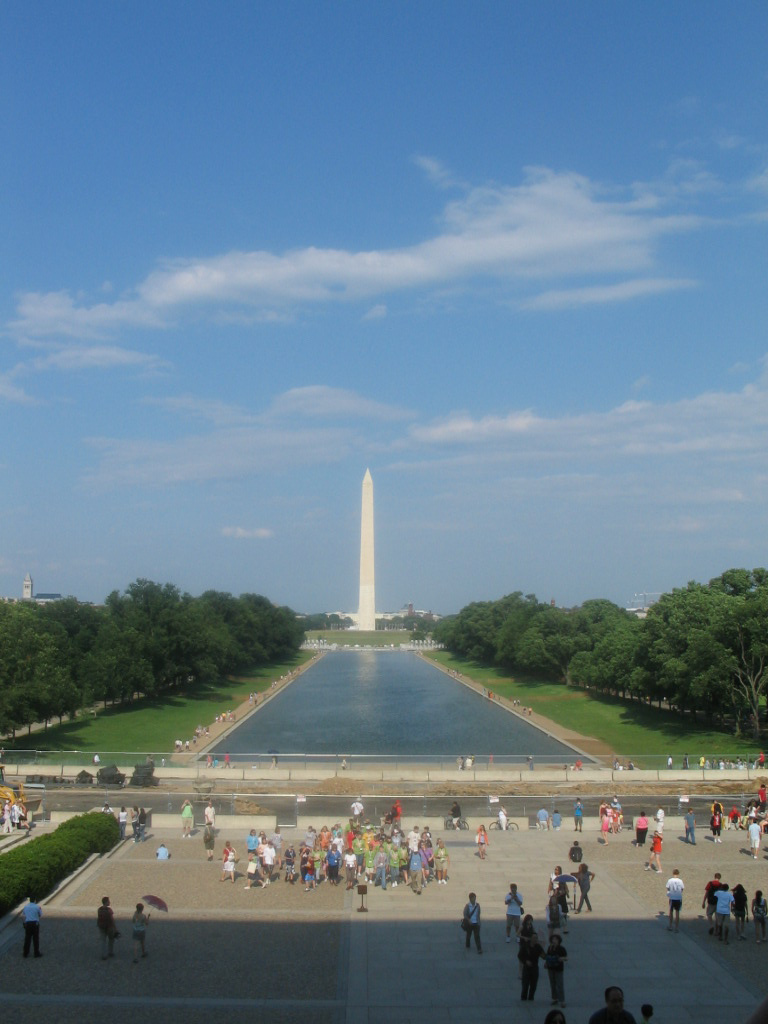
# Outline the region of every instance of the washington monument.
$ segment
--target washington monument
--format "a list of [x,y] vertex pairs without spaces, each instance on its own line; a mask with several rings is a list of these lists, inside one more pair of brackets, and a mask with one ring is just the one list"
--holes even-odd
[[376,627],[375,610],[374,542],[373,485],[370,470],[367,468],[362,485],[361,543],[360,554],[360,574],[359,605],[357,623],[359,630],[373,631]]

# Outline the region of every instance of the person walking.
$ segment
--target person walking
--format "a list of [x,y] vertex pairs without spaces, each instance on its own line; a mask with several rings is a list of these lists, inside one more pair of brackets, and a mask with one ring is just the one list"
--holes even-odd
[[375,878],[374,884],[380,886],[383,893],[387,888],[387,870],[389,858],[386,850],[382,844],[377,850],[374,859]]
[[210,824],[206,822],[203,832],[203,842],[206,852],[208,861],[212,861],[214,852],[215,840],[215,828]]
[[519,892],[516,883],[511,883],[509,891],[505,896],[506,912],[506,942],[511,943],[511,933],[514,928],[516,938],[519,934],[523,908],[523,895]]
[[723,941],[727,945],[729,941],[729,934],[730,916],[735,900],[732,892],[730,892],[728,884],[723,884],[716,894],[716,903],[715,914],[716,928],[718,940]]
[[28,957],[31,945],[34,949],[34,958],[42,957],[39,946],[39,929],[42,911],[34,897],[30,894],[27,905],[22,910],[22,917],[24,932],[23,958]]
[[709,934],[713,936],[715,929],[714,917],[716,909],[716,894],[722,886],[721,875],[719,872],[714,874],[713,879],[709,881],[705,887],[704,896],[702,902],[702,909],[706,909],[706,919],[709,925]]
[[679,916],[682,903],[682,899],[684,888],[683,880],[681,879],[679,870],[676,868],[666,884],[666,890],[669,903],[669,922],[667,930],[677,932],[679,931]]
[[594,873],[589,870],[587,864],[582,862],[576,876],[578,885],[580,892],[580,898],[579,903],[575,912],[577,914],[581,913],[582,906],[585,902],[589,912],[593,912],[588,894],[591,888],[591,884],[596,877]]
[[649,856],[649,860],[645,865],[645,870],[653,870],[657,873],[661,873],[661,862],[660,858],[661,854],[663,841],[661,833],[656,830],[651,842],[651,851]]
[[473,936],[478,954],[482,954],[482,947],[480,934],[481,918],[481,907],[474,892],[470,892],[463,911],[462,926],[465,932],[466,940],[465,948],[470,949],[470,941]]
[[736,884],[732,890],[734,899],[733,910],[735,929],[737,940],[746,941],[745,927],[748,916],[748,895],[742,884]]
[[485,860],[488,845],[489,845],[488,835],[486,831],[485,827],[482,823],[477,830],[476,839],[476,843],[478,847],[478,853],[481,860]]
[[434,857],[435,871],[438,884],[447,884],[447,874],[449,863],[449,857],[442,838],[437,840],[437,845],[434,850]]
[[689,808],[684,817],[685,837],[686,842],[692,845],[696,845],[695,830],[695,816],[692,808]]
[[411,889],[416,895],[421,895],[423,882],[423,864],[421,854],[418,848],[410,852],[409,867],[409,876]]
[[649,827],[649,822],[644,809],[640,814],[635,823],[636,835],[636,846],[641,847],[645,845],[647,835]]
[[133,962],[137,964],[139,957],[147,957],[145,946],[146,930],[148,926],[150,915],[144,915],[144,904],[140,902],[136,904],[136,910],[132,917],[132,935],[134,955]]
[[751,906],[752,915],[755,927],[756,943],[758,944],[766,942],[766,917],[768,917],[768,904],[763,894],[762,890],[756,890]]
[[555,934],[551,938],[545,954],[545,965],[549,977],[552,1000],[552,1005],[559,1003],[561,1007],[565,1007],[564,978],[564,965],[567,960],[567,951],[563,945],[561,935]]
[[530,1001],[534,999],[539,977],[539,960],[545,957],[544,951],[539,942],[537,934],[534,930],[526,941],[521,940],[518,958],[522,966],[521,977],[522,981],[521,990],[521,1001]]
[[183,802],[181,812],[182,834],[182,838],[190,838],[192,828],[194,821],[194,813],[192,803],[188,799]]
[[574,804],[574,809],[573,813],[574,821],[574,831],[581,832],[583,831],[583,805],[581,800],[577,798]]
[[753,819],[748,828],[748,832],[750,845],[750,849],[753,859],[757,860],[758,858],[762,832],[761,831],[761,827],[755,819]]
[[104,896],[98,909],[97,914],[97,927],[99,931],[101,944],[101,959],[104,960],[114,956],[114,941],[118,937],[118,933],[114,920],[114,916],[109,897]]
[[715,843],[722,843],[721,835],[722,823],[722,808],[719,802],[716,801],[713,805],[712,813],[710,821],[710,825],[713,837]]
[[204,811],[204,820],[206,824],[210,824],[215,829],[216,812],[211,798],[208,803]]
[[222,872],[220,881],[225,882],[228,878],[233,884],[235,883],[237,855],[235,849],[230,840],[226,840],[222,855]]

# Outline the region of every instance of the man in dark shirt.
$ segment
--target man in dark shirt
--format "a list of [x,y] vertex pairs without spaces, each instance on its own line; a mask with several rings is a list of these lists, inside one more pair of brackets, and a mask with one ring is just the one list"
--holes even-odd
[[619,986],[609,986],[605,991],[605,1007],[599,1010],[590,1017],[589,1024],[636,1024],[634,1017],[628,1012],[624,1010],[624,992]]
[[450,810],[450,816],[453,821],[453,825],[454,829],[459,829],[459,821],[461,817],[461,811],[460,806],[455,799]]

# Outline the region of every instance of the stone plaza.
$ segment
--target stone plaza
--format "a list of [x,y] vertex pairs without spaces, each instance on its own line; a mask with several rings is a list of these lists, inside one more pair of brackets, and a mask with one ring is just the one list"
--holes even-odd
[[[53,1010],[57,1021],[78,1022],[107,1018],[117,1024],[141,1024],[174,1015],[196,1024],[216,1019],[241,1020],[248,1014],[287,1024],[371,1024],[525,1020],[542,1023],[550,1004],[549,983],[543,966],[535,1002],[520,1002],[516,943],[506,944],[504,895],[515,880],[543,936],[547,883],[556,864],[568,871],[567,856],[574,834],[567,819],[560,831],[491,832],[488,858],[481,862],[476,853],[473,820],[469,832],[444,832],[437,822],[403,820],[405,832],[415,823],[444,838],[451,858],[449,885],[430,884],[419,897],[403,884],[386,892],[369,885],[363,914],[359,893],[322,883],[314,893],[279,880],[264,890],[244,891],[245,837],[251,824],[245,816],[241,828],[219,832],[217,854],[230,838],[240,854],[237,883],[221,882],[220,863],[206,861],[199,826],[190,840],[182,840],[180,827],[154,828],[144,843],[123,842],[108,856],[97,858],[43,904],[42,960],[21,959],[22,928],[14,921],[2,930],[3,1005],[17,1024],[28,1024]],[[683,843],[680,819],[667,818],[661,875],[643,870],[648,851],[635,848],[628,830],[601,845],[594,821],[587,822],[581,839],[587,863],[596,876],[590,895],[594,912],[571,917],[564,943],[569,953],[565,976],[566,1020],[584,1022],[603,1004],[603,988],[612,983],[624,987],[627,1008],[639,1023],[641,1003],[654,1005],[654,1020],[714,1024],[724,1020],[745,1021],[762,997],[768,946],[756,944],[751,920],[747,926],[747,941],[716,942],[708,933],[701,906],[704,886],[716,869],[731,886],[741,881],[751,898],[756,888],[768,889],[766,859],[751,860],[743,832],[729,832],[717,847],[702,833],[696,846]],[[129,919],[136,902],[149,893],[168,901],[168,914],[153,911],[147,940],[148,958],[132,964]],[[109,894],[122,935],[114,959],[101,962],[95,913],[103,895]],[[459,920],[470,889],[476,892],[482,908],[483,957],[465,949]],[[677,866],[686,886],[679,934],[667,932],[665,882]],[[171,861],[157,862],[154,851],[162,840],[171,849]],[[297,844],[304,830],[285,831],[285,839]]]

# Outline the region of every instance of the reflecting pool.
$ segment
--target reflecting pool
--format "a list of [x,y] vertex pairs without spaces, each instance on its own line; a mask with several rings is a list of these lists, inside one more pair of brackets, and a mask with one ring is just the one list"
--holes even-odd
[[402,760],[445,758],[446,762],[460,755],[473,754],[486,763],[489,756],[500,762],[520,762],[533,754],[537,763],[572,763],[576,756],[573,749],[505,710],[412,653],[401,651],[346,650],[329,652],[226,737],[215,749],[220,756],[227,750],[234,760],[238,755],[278,753],[282,756],[298,753],[332,755],[393,755]]

